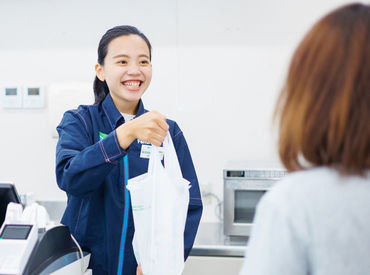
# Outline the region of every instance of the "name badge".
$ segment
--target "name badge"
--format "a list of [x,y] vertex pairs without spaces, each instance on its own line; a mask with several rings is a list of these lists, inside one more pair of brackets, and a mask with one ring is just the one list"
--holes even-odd
[[[151,148],[152,145],[142,144],[141,148],[140,157],[143,158],[149,159],[150,158]],[[158,149],[160,156],[161,161],[163,158],[164,153],[163,148],[164,147],[159,147],[159,151]]]

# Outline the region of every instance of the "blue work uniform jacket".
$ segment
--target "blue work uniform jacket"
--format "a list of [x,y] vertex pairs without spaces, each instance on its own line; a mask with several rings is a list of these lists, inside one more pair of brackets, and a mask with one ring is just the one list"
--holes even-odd
[[[129,194],[126,188],[127,180],[147,172],[148,164],[148,159],[140,157],[142,143],[136,140],[125,150],[120,147],[118,141],[115,128],[126,122],[114,104],[109,93],[104,100],[99,104],[79,106],[77,110],[67,111],[58,127],[59,139],[56,150],[56,175],[58,186],[67,193],[68,203],[61,222],[68,226],[70,230],[82,247],[88,248],[91,252],[90,266],[95,274],[112,274],[135,275],[137,266],[133,251],[132,242],[134,231],[134,225]],[[177,154],[183,177],[191,182],[189,207],[184,235],[184,254],[186,259],[192,247],[200,220],[202,211],[202,206],[198,182],[196,174],[188,147],[182,132],[176,122],[167,119],[170,132]],[[147,111],[140,100],[137,116],[141,115]]]

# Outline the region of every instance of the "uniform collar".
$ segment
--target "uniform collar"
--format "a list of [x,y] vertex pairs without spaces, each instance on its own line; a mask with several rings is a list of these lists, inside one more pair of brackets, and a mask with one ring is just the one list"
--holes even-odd
[[147,111],[144,109],[144,106],[142,101],[141,98],[139,101],[139,105],[137,114],[134,116],[137,117],[141,115]]
[[[102,107],[107,116],[110,123],[113,129],[114,129],[119,125],[121,120],[123,121],[123,118],[120,112],[119,112],[112,99],[110,93],[108,93],[102,103]],[[142,101],[140,98],[138,111],[135,117],[139,116],[145,112],[144,106]]]

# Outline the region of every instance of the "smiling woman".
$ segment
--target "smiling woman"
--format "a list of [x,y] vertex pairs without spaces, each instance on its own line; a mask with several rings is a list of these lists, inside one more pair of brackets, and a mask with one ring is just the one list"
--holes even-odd
[[168,119],[158,112],[145,110],[141,98],[148,87],[152,78],[151,45],[145,35],[133,26],[117,26],[107,31],[101,39],[98,49],[98,62],[95,66],[96,76],[94,83],[95,105],[81,106],[77,109],[66,112],[58,128],[59,138],[56,153],[56,176],[59,187],[67,193],[68,199],[67,208],[61,222],[68,226],[71,232],[81,245],[91,250],[90,266],[95,274],[124,274],[130,275],[141,274],[134,256],[132,244],[134,228],[130,199],[126,186],[128,179],[146,173],[148,165],[148,146],[154,145],[160,146],[169,131],[173,141],[183,176],[191,183],[188,213],[184,234],[184,254],[186,260],[194,241],[202,211],[202,206],[197,177],[189,150],[183,134],[176,122]]
[[96,64],[95,68],[98,79],[102,82],[106,81],[113,100],[116,104],[119,111],[123,113],[135,114],[138,101],[148,87],[150,83],[152,75],[152,67],[150,61],[150,53],[149,48],[145,41],[139,35],[129,35],[125,36],[121,36],[114,39],[109,43],[108,51],[103,64]]

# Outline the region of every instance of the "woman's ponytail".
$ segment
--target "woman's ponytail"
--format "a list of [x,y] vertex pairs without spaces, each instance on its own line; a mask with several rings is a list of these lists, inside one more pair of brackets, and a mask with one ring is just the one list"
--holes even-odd
[[107,85],[105,81],[104,82],[95,77],[95,79],[93,85],[94,94],[95,100],[94,104],[101,103],[109,92],[108,86]]

